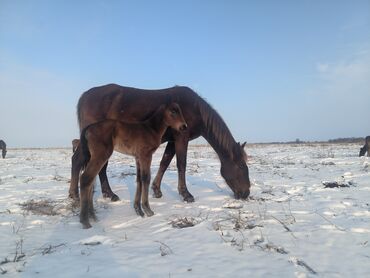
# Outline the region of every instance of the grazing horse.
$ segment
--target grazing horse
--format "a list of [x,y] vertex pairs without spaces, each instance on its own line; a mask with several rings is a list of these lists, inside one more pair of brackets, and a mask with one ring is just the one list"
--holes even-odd
[[73,139],[72,142],[72,146],[73,154],[75,152],[80,142],[80,140],[78,139]]
[[[149,205],[148,196],[150,180],[150,168],[152,155],[161,143],[161,139],[168,127],[170,127],[180,132],[186,130],[187,126],[179,106],[176,102],[166,105],[161,105],[151,118],[140,124],[131,124],[113,120],[104,120],[90,125],[82,130],[79,150],[82,154],[83,158],[77,167],[86,166],[80,178],[81,200],[81,209],[80,220],[84,228],[90,228],[89,217],[95,218],[93,206],[93,180],[102,168],[107,162],[114,150],[126,154],[134,156],[136,161],[137,173],[137,186],[134,203],[135,212],[139,215],[144,217],[143,209],[148,217],[154,214]],[[141,205],[140,198],[142,202],[142,208]]]
[[[202,136],[206,139],[216,152],[221,162],[221,175],[234,193],[235,198],[248,198],[250,191],[249,171],[245,161],[246,155],[244,148],[245,144],[237,143],[220,115],[202,98],[188,87],[176,86],[171,88],[155,90],[146,90],[121,86],[114,84],[109,84],[91,89],[81,95],[77,108],[77,113],[80,130],[92,123],[107,119],[114,119],[129,123],[137,123],[149,118],[160,104],[164,103],[168,96],[173,101],[179,104],[188,127],[185,133],[168,128],[162,138],[162,142],[168,142],[163,155],[158,172],[152,183],[152,188],[154,192],[154,197],[160,198],[162,194],[160,187],[163,176],[175,153],[178,171],[178,190],[184,201],[191,202],[195,199],[186,188],[185,175],[187,151],[189,141]],[[103,196],[108,197],[113,201],[119,199],[117,195],[113,193],[109,185],[106,173],[107,163],[99,173]],[[76,182],[71,182],[70,191],[70,197],[78,199],[78,186]],[[71,160],[78,159],[78,155],[74,155]],[[74,172],[72,168],[72,181]]]
[[0,140],[0,148],[2,151],[2,158],[4,159],[6,155],[7,152],[6,147],[6,143],[2,140]]
[[360,150],[359,157],[364,156],[367,152],[367,156],[370,157],[370,136],[367,136],[365,139],[365,144]]

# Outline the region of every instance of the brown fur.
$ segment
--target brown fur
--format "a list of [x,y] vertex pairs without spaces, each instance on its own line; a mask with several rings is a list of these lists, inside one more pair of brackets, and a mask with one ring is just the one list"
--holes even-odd
[[166,130],[169,126],[178,131],[186,130],[187,127],[180,108],[177,103],[172,103],[166,106],[162,105],[151,118],[141,124],[131,124],[113,120],[104,120],[90,125],[82,130],[79,149],[83,157],[83,162],[78,167],[86,166],[80,178],[81,198],[81,208],[80,221],[85,229],[91,227],[89,220],[89,215],[95,219],[93,204],[93,180],[108,160],[114,150],[126,154],[134,156],[136,161],[137,173],[137,188],[135,196],[134,207],[138,215],[144,216],[144,211],[148,217],[154,214],[149,205],[148,195],[150,180],[150,167],[153,153],[158,148],[161,143],[161,139]]
[[[106,119],[113,119],[131,123],[141,122],[149,118],[158,106],[162,104],[169,98],[178,103],[182,110],[188,128],[186,132],[180,133],[172,129],[168,129],[162,138],[162,142],[168,142],[157,174],[153,181],[152,186],[155,197],[162,197],[160,186],[163,176],[175,153],[178,171],[178,191],[185,201],[194,201],[194,197],[190,193],[186,187],[185,174],[188,142],[200,136],[204,137],[210,144],[219,156],[221,163],[221,174],[234,193],[236,198],[247,198],[250,191],[249,171],[245,161],[246,155],[242,145],[236,142],[221,116],[203,99],[192,90],[186,87],[177,86],[171,88],[156,90],[145,90],[111,84],[93,88],[83,94],[79,100],[77,110],[80,128],[81,130],[88,125]],[[102,187],[103,196],[109,197],[113,200],[118,200],[118,196],[113,193],[108,182],[105,165],[99,175]],[[72,169],[72,179],[70,190],[70,196],[74,198],[78,197],[78,190],[75,176],[76,172]],[[78,154],[71,159],[79,160]]]

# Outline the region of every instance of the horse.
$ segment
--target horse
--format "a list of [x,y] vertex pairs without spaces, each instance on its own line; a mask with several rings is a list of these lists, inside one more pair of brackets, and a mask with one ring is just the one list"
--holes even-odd
[[78,139],[73,139],[72,142],[72,148],[73,154],[75,152],[80,142],[80,140]]
[[[162,138],[162,143],[168,142],[161,160],[159,169],[152,183],[152,189],[156,198],[162,197],[160,186],[164,174],[175,154],[178,172],[178,191],[185,202],[193,202],[195,197],[187,190],[185,176],[188,142],[201,136],[205,138],[218,155],[221,163],[220,173],[233,192],[236,199],[246,199],[250,193],[249,171],[245,161],[247,157],[244,149],[245,144],[237,143],[221,116],[201,97],[190,88],[183,86],[177,86],[165,89],[149,90],[121,86],[114,84],[110,84],[93,88],[83,93],[79,99],[77,107],[77,114],[80,130],[92,123],[98,122],[105,119],[114,119],[129,123],[135,123],[143,121],[151,116],[157,107],[168,97],[179,104],[188,127],[186,131],[181,133],[170,128],[166,130]],[[103,196],[109,198],[113,201],[120,199],[110,188],[106,173],[107,164],[105,164],[99,175]],[[73,198],[78,198],[78,186],[76,182],[71,182],[69,194]],[[78,155],[73,155],[72,160],[78,159]],[[75,172],[72,168],[72,177]]]
[[[150,180],[150,170],[152,155],[161,143],[161,139],[167,128],[170,127],[180,132],[186,130],[187,125],[184,119],[179,105],[175,103],[171,103],[167,105],[161,105],[151,118],[141,124],[125,123],[115,120],[108,119],[90,125],[82,130],[80,140],[80,145],[76,151],[82,152],[82,159],[79,164],[74,166],[79,168],[84,167],[84,170],[80,177],[81,205],[80,221],[84,228],[90,228],[89,216],[96,219],[93,207],[93,181],[98,173],[107,162],[114,150],[126,154],[134,156],[136,161],[137,186],[134,203],[134,207],[137,214],[143,217],[144,215],[143,209],[148,217],[154,214],[149,205],[148,196]],[[140,201],[140,197],[142,202],[142,207]]]
[[2,158],[4,159],[6,155],[7,152],[6,147],[6,143],[2,140],[0,140],[0,148],[2,151]]
[[370,157],[370,136],[367,136],[365,139],[365,144],[360,150],[359,157],[364,156],[367,152],[367,156]]

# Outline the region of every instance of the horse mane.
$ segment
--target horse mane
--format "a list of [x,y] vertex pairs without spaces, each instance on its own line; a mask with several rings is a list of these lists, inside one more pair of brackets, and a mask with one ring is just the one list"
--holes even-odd
[[215,144],[217,144],[218,150],[227,155],[232,159],[234,155],[233,152],[236,142],[225,122],[216,110],[201,97],[199,97],[197,102],[203,123],[205,127],[205,136],[207,140],[209,140]]

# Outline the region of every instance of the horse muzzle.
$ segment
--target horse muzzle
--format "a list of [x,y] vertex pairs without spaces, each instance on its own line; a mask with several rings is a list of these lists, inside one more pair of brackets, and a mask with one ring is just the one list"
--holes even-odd
[[240,199],[244,200],[247,199],[250,194],[250,192],[248,189],[247,191],[239,192],[234,193],[235,199]]
[[187,128],[187,124],[184,124],[180,126],[179,130],[182,131],[186,131],[188,127]]

